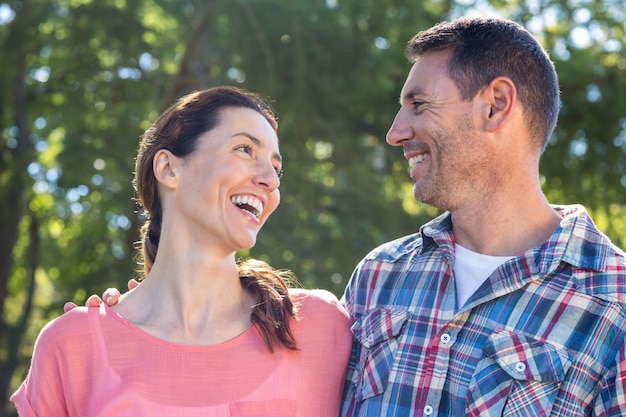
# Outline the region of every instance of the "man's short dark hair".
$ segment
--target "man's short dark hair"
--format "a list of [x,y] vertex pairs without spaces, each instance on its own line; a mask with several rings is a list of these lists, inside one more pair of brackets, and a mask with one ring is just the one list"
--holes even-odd
[[520,25],[510,20],[491,18],[462,18],[449,22],[442,22],[427,30],[418,33],[407,44],[407,57],[413,62],[420,56],[432,51],[453,50],[447,66],[449,75],[456,84],[465,100],[470,100],[496,77],[503,76],[510,78],[516,86],[519,100],[524,108],[529,129],[541,144],[541,150],[543,151],[555,127],[560,106],[560,94],[557,76],[554,66],[547,53],[530,33]]

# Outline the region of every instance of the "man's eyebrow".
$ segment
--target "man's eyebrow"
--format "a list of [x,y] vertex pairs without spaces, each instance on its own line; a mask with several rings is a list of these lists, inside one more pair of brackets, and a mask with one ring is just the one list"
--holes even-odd
[[[256,145],[261,148],[263,147],[263,143],[258,138],[251,134],[247,132],[243,131],[236,133],[232,136],[234,137],[239,136],[244,136],[248,138]],[[275,160],[281,163],[282,163],[282,156],[278,153],[274,153],[272,156]]]
[[421,90],[417,88],[412,88],[399,97],[399,102],[402,106],[403,101],[408,101],[413,100],[415,96],[419,95],[421,92]]

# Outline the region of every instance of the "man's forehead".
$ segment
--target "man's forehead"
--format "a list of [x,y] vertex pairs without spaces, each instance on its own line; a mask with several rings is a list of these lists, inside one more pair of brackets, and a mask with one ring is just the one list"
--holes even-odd
[[428,96],[437,95],[437,92],[442,86],[450,84],[454,85],[453,80],[449,77],[447,67],[447,57],[440,54],[429,53],[419,57],[414,63],[410,70],[406,80],[400,93],[400,102],[410,100],[417,96]]

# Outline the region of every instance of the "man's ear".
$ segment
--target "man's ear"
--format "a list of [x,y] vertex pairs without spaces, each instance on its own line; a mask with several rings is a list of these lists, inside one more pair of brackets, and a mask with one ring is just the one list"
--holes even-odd
[[179,159],[169,151],[165,149],[160,149],[155,155],[153,159],[153,169],[155,177],[159,183],[168,188],[175,188],[178,180],[177,172]]
[[515,85],[508,77],[497,77],[484,89],[485,101],[489,104],[485,108],[487,114],[484,115],[485,126],[486,130],[493,132],[499,129],[512,115],[514,107],[517,103],[517,93]]

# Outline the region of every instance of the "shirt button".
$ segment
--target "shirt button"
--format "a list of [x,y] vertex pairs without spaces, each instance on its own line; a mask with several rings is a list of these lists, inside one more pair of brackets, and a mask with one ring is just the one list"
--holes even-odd
[[374,336],[372,335],[368,335],[367,337],[367,341],[370,343],[372,343],[374,340]]
[[451,337],[448,333],[444,333],[440,338],[441,342],[445,345],[449,343],[451,341]]
[[523,373],[526,369],[526,364],[522,362],[519,362],[515,364],[515,370],[519,373]]
[[433,412],[434,411],[432,406],[428,405],[427,404],[424,408],[424,415],[431,416]]

